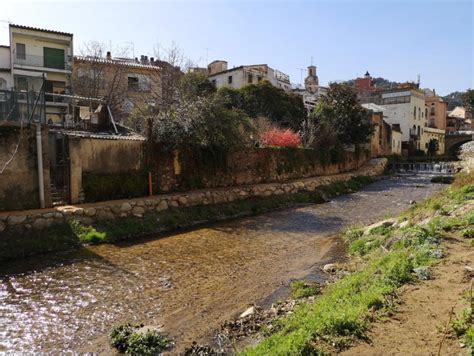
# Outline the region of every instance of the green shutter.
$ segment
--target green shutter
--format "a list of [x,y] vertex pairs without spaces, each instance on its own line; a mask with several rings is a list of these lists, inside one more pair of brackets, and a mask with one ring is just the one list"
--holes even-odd
[[65,69],[65,56],[64,51],[63,49],[59,49],[51,48],[44,47],[44,67],[51,68],[61,69]]

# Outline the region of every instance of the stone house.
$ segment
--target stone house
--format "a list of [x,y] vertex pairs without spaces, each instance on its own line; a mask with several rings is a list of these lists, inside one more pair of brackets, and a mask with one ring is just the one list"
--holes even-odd
[[371,157],[376,157],[388,155],[392,154],[392,129],[391,125],[384,120],[384,113],[385,109],[382,107],[372,103],[367,104],[363,104],[361,105],[372,113],[372,128],[373,130],[370,143],[371,153]]
[[119,121],[131,113],[136,106],[149,105],[153,106],[158,105],[161,99],[161,81],[162,75],[161,66],[151,58],[149,59],[143,55],[141,59],[113,58],[108,51],[105,58],[94,56],[74,56],[74,62],[73,77],[75,94],[80,96],[98,98],[103,99],[111,108],[115,120]]
[[[291,89],[290,77],[286,74],[270,67],[266,64],[248,65],[243,65],[229,69],[227,61],[217,60],[210,63],[207,71],[208,79],[218,88],[225,86],[227,86],[238,89],[246,85],[259,83],[263,80],[267,80],[273,85],[286,91],[290,91]],[[199,71],[199,69],[195,69],[195,71]]]

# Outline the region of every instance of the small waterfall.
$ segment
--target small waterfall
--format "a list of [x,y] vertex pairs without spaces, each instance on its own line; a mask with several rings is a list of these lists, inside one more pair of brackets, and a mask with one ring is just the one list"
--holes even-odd
[[405,162],[398,162],[396,163],[392,163],[389,167],[391,171],[402,173],[416,173],[441,174],[445,174],[450,175],[456,173],[455,163],[451,162],[421,162],[417,163]]

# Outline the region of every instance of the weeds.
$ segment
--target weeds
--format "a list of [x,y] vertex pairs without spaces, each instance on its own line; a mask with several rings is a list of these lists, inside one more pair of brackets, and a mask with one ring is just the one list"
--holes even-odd
[[161,334],[157,331],[152,329],[147,330],[143,330],[143,324],[132,324],[128,323],[120,325],[114,327],[110,333],[111,345],[121,352],[134,355],[156,355],[160,354],[164,351],[170,349],[173,345],[172,340]]
[[297,299],[305,298],[316,295],[320,292],[319,286],[315,283],[308,283],[304,281],[293,281],[290,285],[292,298]]

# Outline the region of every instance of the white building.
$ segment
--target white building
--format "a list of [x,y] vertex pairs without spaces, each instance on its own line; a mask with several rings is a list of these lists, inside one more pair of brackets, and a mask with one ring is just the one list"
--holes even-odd
[[425,107],[424,92],[414,88],[399,88],[386,91],[380,94],[379,104],[385,109],[384,114],[388,123],[392,124],[399,124],[401,130],[403,143],[412,143],[414,149],[420,149],[426,151],[426,148],[421,144],[427,140],[424,130],[429,125],[425,114]]
[[[11,89],[25,93],[24,97],[19,97],[19,102],[24,101],[26,105],[30,105],[29,98],[26,93],[33,91],[37,92],[42,88],[44,78],[44,93],[72,94],[71,82],[73,54],[73,34],[12,24],[9,24],[9,36],[10,42],[9,46],[0,46],[0,90]],[[46,105],[46,120],[50,122],[61,122],[66,112],[68,105],[59,98],[52,95],[45,95]],[[22,109],[17,115],[23,116],[27,114]]]
[[231,87],[237,89],[241,88],[246,85],[259,83],[263,80],[267,80],[273,85],[286,91],[291,91],[291,86],[290,79],[288,75],[280,71],[273,69],[266,64],[250,65],[244,65],[228,69],[228,62],[221,60],[212,61],[208,66],[208,72],[207,74],[210,81],[218,88],[225,86]]

